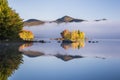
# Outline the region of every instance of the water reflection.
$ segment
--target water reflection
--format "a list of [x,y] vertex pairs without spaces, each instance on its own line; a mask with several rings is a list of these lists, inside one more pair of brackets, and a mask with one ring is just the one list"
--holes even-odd
[[[86,54],[82,54],[81,51],[82,53],[81,48],[82,50],[85,46],[85,41],[79,41],[81,42],[67,43],[63,43],[63,42],[59,44],[60,43],[27,43],[23,44],[19,47],[19,51],[23,53],[25,55],[29,57],[33,57],[46,56],[53,56],[64,61],[69,61],[74,59],[85,58],[86,56]],[[105,59],[106,58],[102,56],[97,54],[98,55],[94,54],[96,55],[91,55],[87,54],[87,56],[91,56],[95,58]]]
[[21,51],[25,48],[29,47],[33,45],[32,41],[31,43],[25,43],[19,46],[19,51]]
[[84,40],[80,40],[82,41],[71,43],[62,43],[61,46],[62,48],[66,49],[66,50],[70,48],[75,49],[77,49],[84,48],[85,44]]
[[[31,47],[35,45],[32,43],[24,43],[26,44],[22,44],[19,48],[19,51],[23,53],[25,55],[31,57],[44,56],[54,56],[64,61],[68,61],[73,59],[82,58],[84,57],[80,55],[73,55],[69,54],[61,53],[57,51],[57,52],[52,54],[48,54],[43,51],[45,51],[50,52],[46,50],[48,49],[45,49],[45,48],[40,51],[35,50],[37,51],[33,50],[31,50],[33,49],[29,47]],[[61,47],[65,48],[63,49],[68,49],[64,47],[69,47],[67,48],[71,47],[75,49],[75,48],[79,48],[80,50],[80,47],[84,47],[84,43],[80,42],[82,43],[78,42],[75,43],[61,43]],[[37,47],[43,47],[45,47],[41,45],[39,46],[37,45]],[[26,48],[30,48],[31,49],[26,50]],[[50,48],[50,46],[48,45],[46,46]],[[49,43],[45,43],[43,44],[47,44]],[[51,44],[52,46],[52,43]],[[60,46],[59,47],[60,49]]]
[[[120,41],[116,42],[117,41],[104,41],[96,40],[100,42],[98,43],[90,43],[85,42],[85,46],[84,47],[80,47],[80,49],[73,49],[71,46],[73,44],[69,44],[65,45],[64,43],[64,46],[66,46],[70,45],[70,47],[71,48],[65,49],[60,46],[63,45],[63,44],[55,42],[56,41],[49,43],[38,43],[40,42],[34,43],[25,43],[20,45],[18,50],[24,54],[25,55],[24,58],[24,64],[22,64],[20,69],[15,72],[17,73],[10,78],[8,79],[13,80],[35,80],[33,79],[40,80],[81,80],[79,79],[86,80],[99,80],[97,79],[104,80],[109,80],[119,78],[118,74],[120,71],[118,70],[120,66],[119,64],[120,54],[119,55],[120,50],[119,49],[120,45]],[[115,58],[108,58],[109,56],[113,56]],[[31,57],[34,57],[34,59],[32,58]],[[14,51],[13,49],[12,53]],[[76,45],[78,44],[77,42]],[[28,56],[30,57],[26,57],[27,56]],[[93,41],[95,41],[94,39]],[[118,73],[116,73],[117,71]],[[91,77],[92,75],[92,79]],[[39,56],[41,57],[38,57]],[[105,59],[106,58],[108,59]],[[116,65],[118,66],[115,66]],[[81,75],[78,75],[79,74]],[[113,76],[110,76],[111,75]]]
[[18,69],[20,64],[23,62],[22,58],[23,58],[22,54],[18,51],[18,47],[21,45],[17,43],[13,44],[14,43],[0,43],[0,80],[7,80],[9,76],[11,76],[15,71],[16,70]]
[[[104,41],[100,40],[92,40],[95,41],[99,41],[99,43],[89,43],[89,40],[87,43],[86,41],[84,42],[85,41],[78,43],[80,42],[74,43],[57,43],[57,40],[56,42],[54,41],[50,43],[38,43],[40,42],[34,43],[28,43],[24,44],[19,47],[19,51],[23,53],[25,55],[31,57],[47,56],[53,56],[60,59],[64,61],[70,61],[68,60],[78,59],[78,57],[75,56],[79,56],[79,58],[88,57],[97,58],[103,59],[112,58],[116,58],[120,56],[119,51],[120,51],[119,49],[119,45],[117,44],[120,44],[119,41],[115,41],[107,40],[108,41],[102,40]],[[67,60],[66,58],[67,56]]]
[[21,52],[25,55],[29,56],[30,57],[35,57],[39,56],[44,55],[44,53],[39,51],[40,52],[36,51],[29,50],[25,50],[23,49],[28,48],[32,46],[34,44],[32,43],[26,43],[22,44],[19,48],[20,53]]
[[77,56],[79,55],[74,56],[70,55],[61,55],[57,54],[59,55],[55,55],[56,57],[62,59],[64,61],[68,61],[73,59],[82,58],[84,57],[82,56]]

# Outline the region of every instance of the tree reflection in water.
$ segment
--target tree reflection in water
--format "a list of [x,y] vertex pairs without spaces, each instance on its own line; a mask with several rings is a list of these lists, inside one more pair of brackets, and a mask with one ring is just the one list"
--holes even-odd
[[24,50],[22,49],[29,47],[33,45],[33,43],[31,42],[27,42],[29,43],[25,43],[19,46],[19,50],[20,52]]
[[80,41],[71,43],[62,43],[61,46],[62,48],[66,49],[66,50],[70,48],[75,49],[79,49],[84,47],[85,45],[85,41],[83,40]]
[[[43,45],[47,45],[48,48],[53,49],[51,48],[52,42],[51,45],[48,45],[47,44],[49,43],[44,43],[44,44],[39,46],[37,45],[33,45],[33,43],[24,43],[26,44],[22,44],[19,48],[19,51],[23,53],[25,55],[29,57],[33,57],[44,56],[54,56],[64,61],[68,61],[74,59],[83,58],[83,56],[79,55],[75,55],[67,54],[67,55],[62,53],[61,51],[59,54],[59,48],[57,52],[58,53],[55,53],[51,54],[53,53],[49,54],[44,52],[48,49],[41,49],[41,50],[42,51],[38,51],[40,50],[39,48],[37,52],[36,50],[30,48],[33,48],[31,46],[43,47],[41,46],[45,47]],[[61,43],[61,46],[65,49],[67,49],[71,47],[75,49],[78,48],[83,48],[85,44],[83,43],[85,42],[80,41],[82,42],[70,43]],[[42,43],[37,43],[40,44]],[[27,48],[29,49],[26,49]]]
[[18,51],[18,49],[21,44],[22,43],[0,43],[0,80],[7,80],[9,76],[10,77],[15,71],[16,70],[20,67],[19,66],[23,61],[22,57],[23,59],[23,57],[21,53],[21,52]]

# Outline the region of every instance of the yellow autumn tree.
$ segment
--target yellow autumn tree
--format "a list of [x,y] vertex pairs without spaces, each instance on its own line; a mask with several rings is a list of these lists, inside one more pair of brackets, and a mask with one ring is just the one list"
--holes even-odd
[[69,30],[65,30],[61,32],[62,39],[63,38],[68,40],[77,41],[78,41],[82,39],[85,39],[85,33],[84,32],[80,32],[80,30],[75,30],[71,32]]
[[71,37],[71,32],[70,31],[66,29],[67,30],[65,30],[61,32],[61,36],[65,39],[70,39]]
[[28,41],[32,41],[34,38],[34,34],[30,31],[26,30],[22,30],[19,34],[19,37],[23,40]]

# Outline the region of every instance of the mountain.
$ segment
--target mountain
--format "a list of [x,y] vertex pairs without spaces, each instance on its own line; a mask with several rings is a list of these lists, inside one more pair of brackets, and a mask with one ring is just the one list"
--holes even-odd
[[[86,20],[73,18],[69,16],[63,16],[63,17],[58,19],[54,21],[47,21],[47,22],[51,23],[54,22],[58,23],[69,22],[81,22]],[[24,26],[31,26],[40,25],[46,23],[46,21],[36,20],[38,19],[30,19],[25,21],[24,22]]]
[[24,21],[24,26],[32,26],[44,24],[45,22],[40,20],[34,19],[31,19]]
[[53,22],[61,23],[64,22],[81,22],[86,20],[80,19],[76,19],[69,16],[65,16],[61,18],[60,18]]
[[[82,19],[78,19],[68,16],[64,16],[61,18],[59,18],[53,21],[43,21],[35,19],[31,19],[24,21],[24,26],[31,26],[40,25],[46,23],[50,23],[54,22],[58,23],[62,23],[66,22],[64,23],[71,22],[80,22],[87,21]],[[104,18],[103,19],[99,19],[93,20],[97,22],[100,21],[104,21],[108,20]]]

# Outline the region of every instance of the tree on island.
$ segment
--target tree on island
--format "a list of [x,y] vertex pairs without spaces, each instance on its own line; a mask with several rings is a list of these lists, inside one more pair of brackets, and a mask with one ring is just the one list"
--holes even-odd
[[80,31],[81,30],[75,30],[71,32],[69,30],[65,30],[61,32],[61,35],[64,40],[79,41],[80,39],[80,41],[85,39],[85,33]]
[[6,39],[10,40],[14,40],[19,39],[19,32],[22,30],[23,26],[23,20],[19,17],[18,13],[17,13],[8,6],[8,1],[6,0],[0,0],[0,40],[6,40]]

